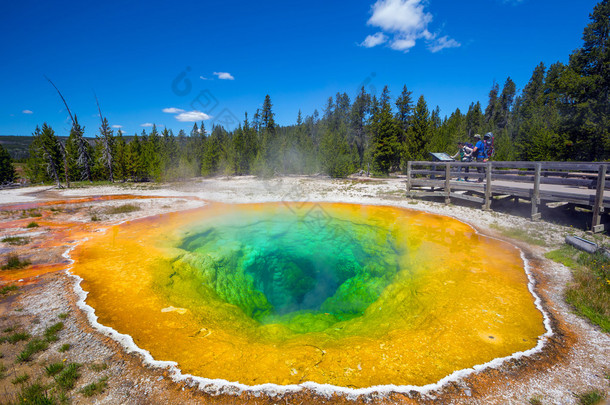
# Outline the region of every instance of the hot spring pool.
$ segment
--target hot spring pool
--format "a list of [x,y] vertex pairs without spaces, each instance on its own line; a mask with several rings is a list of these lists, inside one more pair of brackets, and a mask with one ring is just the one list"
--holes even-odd
[[251,385],[270,383],[285,385],[312,382],[355,388],[383,385],[427,385],[456,371],[535,347],[540,336],[545,333],[542,314],[535,305],[519,250],[509,244],[476,234],[472,228],[454,219],[393,207],[342,204],[280,203],[233,205],[215,203],[198,210],[156,217],[117,226],[74,250],[73,273],[83,278],[82,287],[88,293],[87,304],[94,308],[99,322],[133,338],[135,343],[158,360],[176,361],[183,373]]

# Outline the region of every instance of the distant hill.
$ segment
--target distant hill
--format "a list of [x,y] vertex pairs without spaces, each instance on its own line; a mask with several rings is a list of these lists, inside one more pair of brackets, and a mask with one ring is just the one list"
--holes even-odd
[[[23,161],[29,157],[29,147],[33,140],[33,136],[0,135],[0,143],[9,153],[12,159],[16,161]],[[96,138],[84,137],[92,144],[94,144]],[[134,136],[123,136],[126,142],[129,142]],[[63,136],[58,138],[64,144],[68,137]]]
[[33,136],[22,136],[4,135],[0,135],[0,144],[8,151],[11,156],[13,160],[23,160],[29,158],[29,146],[33,140]]

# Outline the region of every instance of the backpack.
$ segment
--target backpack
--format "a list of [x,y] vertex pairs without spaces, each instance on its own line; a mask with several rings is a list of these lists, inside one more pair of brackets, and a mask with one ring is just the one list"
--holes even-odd
[[484,135],[488,136],[488,139],[484,140],[485,150],[485,155],[488,159],[493,157],[495,153],[494,146],[494,136],[492,132],[489,132]]

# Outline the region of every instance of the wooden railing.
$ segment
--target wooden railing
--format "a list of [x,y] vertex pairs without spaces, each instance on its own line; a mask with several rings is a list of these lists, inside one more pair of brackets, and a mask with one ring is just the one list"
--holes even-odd
[[606,198],[604,194],[610,187],[606,163],[587,162],[583,163],[561,162],[446,162],[410,161],[407,165],[407,197],[444,197],[447,204],[452,197],[481,203],[483,209],[489,210],[494,196],[505,195],[531,200],[531,218],[535,220],[540,219],[539,205],[543,202],[566,202],[581,206],[591,207],[593,211],[592,230],[596,232],[603,231],[604,227],[601,223],[601,215],[605,207],[610,208],[610,198]]

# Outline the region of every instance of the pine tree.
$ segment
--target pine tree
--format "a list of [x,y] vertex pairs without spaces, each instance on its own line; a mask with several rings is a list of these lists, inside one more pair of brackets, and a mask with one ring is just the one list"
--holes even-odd
[[[260,132],[260,146],[258,159],[258,167],[262,174],[267,175],[271,175],[278,170],[279,162],[279,152],[280,146],[277,141],[276,126],[270,96],[266,95],[260,115],[259,134]],[[257,116],[255,113],[255,123]]]
[[425,100],[423,95],[421,95],[418,100],[411,121],[411,125],[407,135],[407,139],[409,154],[409,160],[427,160],[428,149],[428,145],[431,139],[432,133],[432,124],[430,118],[430,114]]
[[0,184],[5,184],[14,182],[16,178],[16,172],[13,164],[12,159],[8,151],[0,144]]
[[366,93],[364,85],[355,99],[351,109],[350,118],[351,130],[350,132],[351,136],[349,140],[350,146],[355,147],[358,155],[358,160],[357,165],[360,169],[364,169],[364,159],[365,151],[368,147],[369,141],[368,134],[365,127],[368,111],[369,113],[371,100],[370,95]]
[[73,125],[71,131],[71,137],[74,133],[73,141],[76,148],[77,154],[76,164],[78,168],[79,175],[78,180],[86,180],[90,182],[92,181],[91,171],[93,162],[92,155],[93,154],[92,147],[84,137],[84,128],[78,122],[77,116],[74,114]]
[[563,110],[565,115],[564,130],[575,145],[570,156],[579,160],[604,160],[610,158],[610,1],[602,0],[595,6],[593,11],[590,15],[590,22],[585,28],[583,34],[583,46],[570,56],[569,68],[562,75],[565,101],[563,106]]
[[32,153],[38,157],[37,161],[42,163],[42,164],[47,175],[37,180],[45,181],[50,180],[55,182],[58,187],[61,187],[61,182],[62,166],[61,164],[62,160],[61,149],[58,138],[56,136],[52,128],[43,122],[42,129],[37,128],[34,134],[34,139],[32,143],[33,146]]
[[202,165],[202,170],[201,174],[205,176],[212,176],[217,175],[220,171],[223,152],[222,145],[223,147],[224,129],[220,126],[213,126],[211,135],[210,135],[205,144]]
[[505,128],[508,124],[513,105],[516,92],[516,85],[509,76],[505,82],[499,101],[500,107],[500,111],[497,116],[496,123],[497,128],[501,129]]
[[347,140],[346,125],[340,125],[338,129],[334,129],[327,127],[324,132],[320,148],[320,152],[322,161],[321,163],[324,170],[328,175],[334,178],[340,178],[345,177],[352,173],[353,169],[352,159],[349,146]]
[[396,103],[397,110],[396,117],[400,127],[401,131],[400,136],[400,141],[403,145],[406,141],[406,135],[408,131],[412,114],[413,108],[412,92],[408,90],[406,85],[404,85],[401,95],[397,98]]
[[163,172],[161,150],[161,138],[157,130],[156,125],[153,125],[151,132],[148,136],[142,136],[142,151],[145,167],[145,177],[155,179],[153,180],[159,181]]
[[69,181],[78,181],[82,180],[81,175],[81,171],[78,162],[79,153],[78,152],[78,142],[77,138],[79,134],[76,130],[74,124],[70,131],[70,133],[65,146],[66,160],[67,172],[67,176]]
[[373,170],[377,173],[383,175],[388,175],[390,171],[398,166],[400,155],[399,128],[392,114],[388,87],[385,86],[380,99],[380,107],[374,120],[377,126],[375,135],[372,139],[372,148]]
[[499,85],[494,81],[491,89],[488,96],[488,104],[485,110],[485,120],[486,124],[485,132],[494,130],[499,117],[501,115],[501,111],[500,100],[498,96],[499,92]]
[[124,138],[121,129],[118,129],[114,144],[115,168],[115,178],[124,181],[127,179],[127,162],[126,158],[127,150],[127,145]]
[[126,174],[134,181],[142,181],[146,176],[146,165],[144,159],[144,154],[142,144],[137,134],[135,134],[133,139],[127,144],[125,161],[126,159]]
[[485,118],[481,110],[480,101],[473,104],[472,102],[466,115],[466,130],[469,139],[476,134],[484,132],[485,128]]

